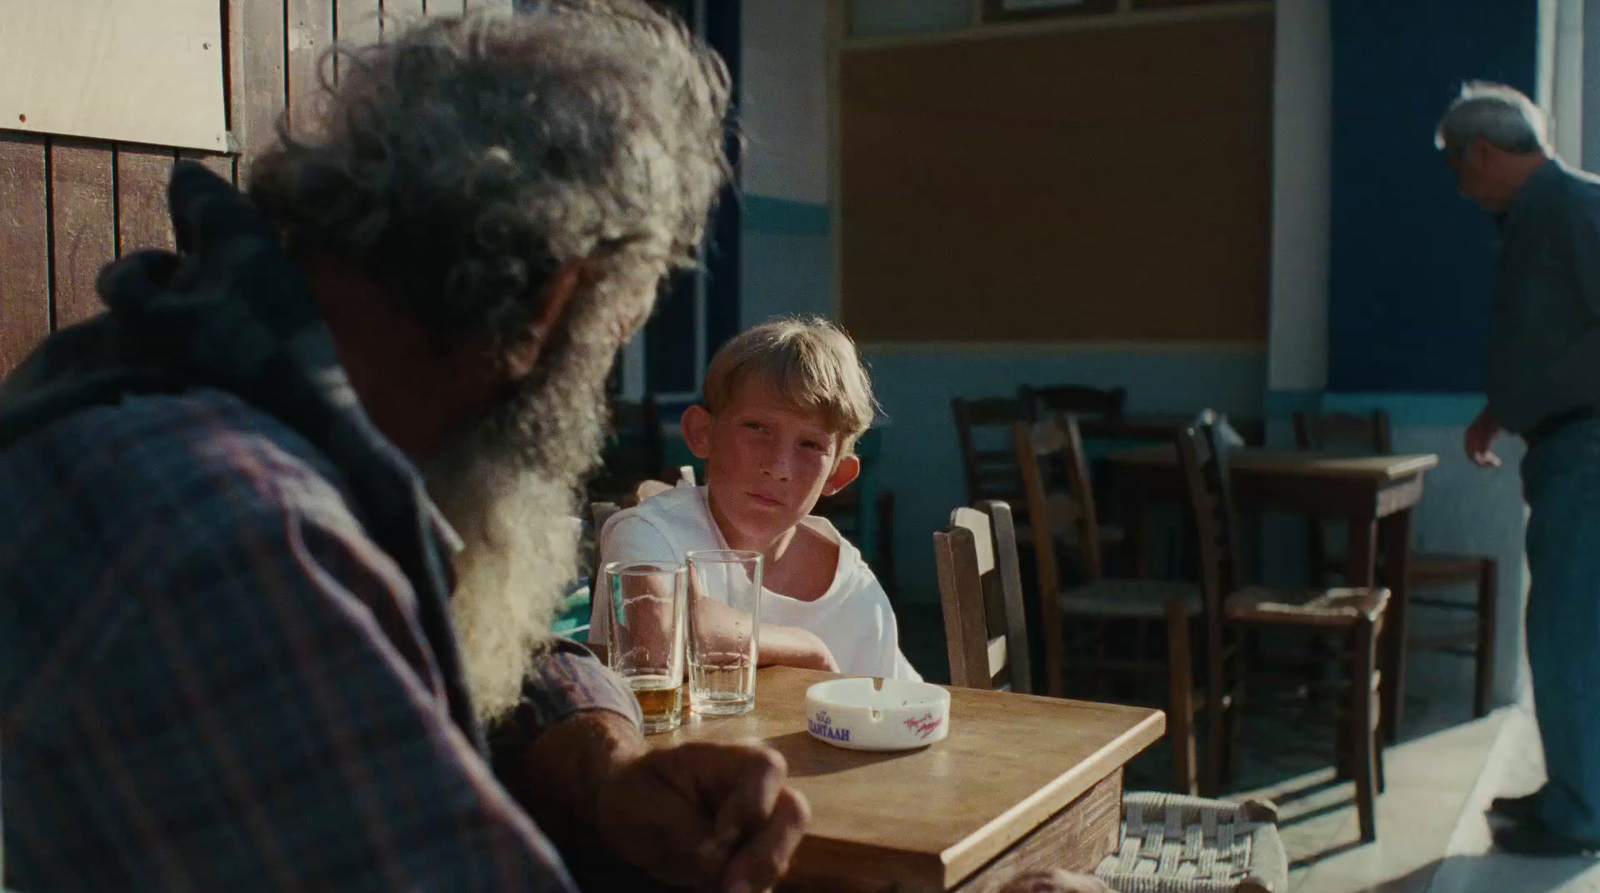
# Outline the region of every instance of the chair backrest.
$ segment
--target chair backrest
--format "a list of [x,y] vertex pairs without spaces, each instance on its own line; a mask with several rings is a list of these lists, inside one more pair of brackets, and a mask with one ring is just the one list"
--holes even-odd
[[[1073,416],[1059,416],[1032,424],[1014,423],[1013,441],[1024,486],[1038,582],[1040,632],[1044,650],[1045,673],[1055,695],[1063,667],[1062,618],[1056,596],[1063,586],[1057,552],[1058,530],[1075,529],[1080,564],[1089,580],[1102,578],[1102,552],[1095,503],[1080,434]],[[1065,481],[1051,481],[1051,476],[1058,468]]]
[[1013,423],[1027,420],[1027,413],[1019,401],[1007,396],[975,399],[954,398],[951,404],[962,457],[968,503],[975,504],[985,499],[1018,500],[1023,493],[1013,450],[1003,443]]
[[609,610],[601,610],[601,596],[604,591],[600,573],[606,562],[601,547],[603,530],[607,522],[623,508],[617,504],[606,501],[592,501],[589,507],[590,520],[592,528],[594,560],[590,572],[591,613],[588,640],[588,647],[605,660],[610,620]]
[[1039,386],[1021,385],[1018,390],[1018,399],[1032,421],[1058,414],[1073,414],[1083,416],[1100,416],[1114,419],[1122,417],[1128,392],[1122,387],[1104,389],[1082,385],[1065,384]]
[[1218,433],[1215,414],[1206,409],[1199,424],[1184,428],[1176,437],[1181,470],[1187,495],[1186,508],[1195,525],[1207,617],[1220,621],[1223,600],[1239,587],[1241,578],[1238,537],[1238,524],[1228,467],[1227,448]]
[[611,406],[612,432],[602,449],[602,466],[591,482],[591,492],[599,492],[609,496],[625,492],[640,480],[665,478],[665,439],[660,422],[659,409],[654,396],[646,396],[641,402],[615,400]]
[[[1294,427],[1298,449],[1306,450],[1334,449],[1343,446],[1352,446],[1361,451],[1370,451],[1381,456],[1393,453],[1390,421],[1386,410],[1375,410],[1368,414],[1340,413],[1312,414],[1301,411],[1294,413]],[[1321,585],[1329,564],[1328,531],[1330,526],[1325,518],[1312,516],[1307,527],[1307,554],[1313,585]]]
[[1297,446],[1303,450],[1318,450],[1331,448],[1346,444],[1353,444],[1364,450],[1370,450],[1379,455],[1389,455],[1393,451],[1390,421],[1386,410],[1375,410],[1368,414],[1340,413],[1312,414],[1301,411],[1294,414],[1294,424]]
[[[1013,425],[1013,443],[1026,497],[1030,520],[1037,542],[1052,542],[1059,530],[1073,529],[1081,563],[1090,580],[1102,577],[1102,556],[1097,511],[1085,450],[1075,416],[1059,415],[1052,418],[1031,424],[1017,423]],[[1052,568],[1049,583],[1052,592],[1060,589],[1059,568]]]
[[591,580],[597,580],[599,569],[604,566],[605,562],[601,553],[601,535],[606,523],[623,508],[616,503],[607,501],[598,501],[590,503],[590,518],[594,540],[594,565],[590,573]]
[[983,501],[978,508],[958,508],[951,513],[951,526],[933,534],[952,683],[962,687],[994,689],[996,676],[1005,676],[1004,688],[1023,693],[1032,692],[1031,667],[1014,527],[1010,507],[1004,501]]

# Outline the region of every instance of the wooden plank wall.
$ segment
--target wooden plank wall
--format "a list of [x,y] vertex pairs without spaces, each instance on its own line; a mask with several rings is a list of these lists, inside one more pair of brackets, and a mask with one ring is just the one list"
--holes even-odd
[[510,9],[513,0],[221,0],[228,70],[228,122],[234,153],[225,155],[138,144],[48,136],[0,129],[0,290],[0,376],[8,372],[48,333],[99,313],[102,305],[93,285],[100,269],[113,259],[142,248],[172,246],[173,238],[164,195],[170,170],[176,158],[194,159],[237,183],[248,177],[248,159],[274,140],[280,116],[294,127],[297,108],[303,122],[314,116],[321,55],[336,40],[359,46],[382,40],[383,32],[428,17]]

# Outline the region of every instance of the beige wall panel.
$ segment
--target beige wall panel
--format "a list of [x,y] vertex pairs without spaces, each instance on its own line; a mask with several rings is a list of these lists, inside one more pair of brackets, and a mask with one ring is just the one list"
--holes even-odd
[[0,125],[10,129],[221,151],[227,149],[223,73],[222,7],[214,0],[0,0]]

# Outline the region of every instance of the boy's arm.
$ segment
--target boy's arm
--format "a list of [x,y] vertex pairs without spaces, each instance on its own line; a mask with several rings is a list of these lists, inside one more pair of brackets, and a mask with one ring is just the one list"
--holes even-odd
[[837,673],[842,672],[828,646],[815,634],[803,628],[764,623],[760,625],[759,642],[759,662],[761,666],[789,666]]

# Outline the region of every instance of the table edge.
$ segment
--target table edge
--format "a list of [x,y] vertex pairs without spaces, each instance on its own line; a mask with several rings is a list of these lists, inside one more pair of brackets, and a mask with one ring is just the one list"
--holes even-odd
[[[990,840],[984,839],[986,831],[1011,824],[1019,814],[1035,810],[1043,802],[1055,803],[1045,814],[1045,819],[1070,806],[1073,801],[1163,737],[1166,730],[1166,712],[1156,708],[1142,708],[1149,711],[1140,722],[1106,744],[1092,755],[978,829],[965,840],[957,843],[940,854],[947,888],[952,887],[974,874],[1025,836],[996,835]],[[1127,756],[1118,762],[1113,755],[1127,750]],[[1134,705],[1108,704],[1127,710]],[[995,846],[991,840],[1003,841]]]

